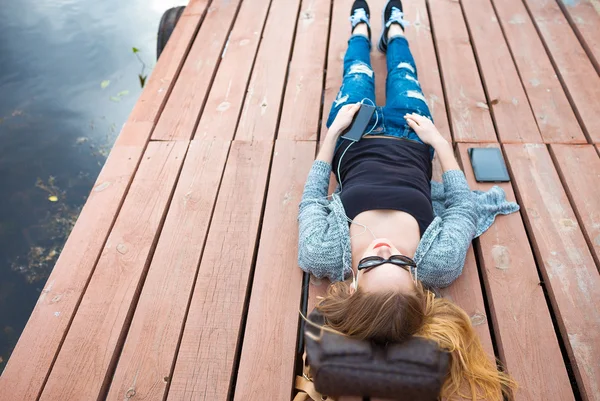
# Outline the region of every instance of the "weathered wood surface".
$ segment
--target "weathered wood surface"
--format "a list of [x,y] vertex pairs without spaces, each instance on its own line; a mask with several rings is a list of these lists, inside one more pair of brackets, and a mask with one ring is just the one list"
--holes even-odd
[[[188,5],[108,159],[0,381],[0,396],[11,400],[162,399],[250,400],[289,399],[297,371],[298,309],[306,301],[310,310],[328,282],[302,290],[303,274],[297,266],[297,207],[318,141],[326,131],[324,122],[341,83],[343,58],[350,30],[348,19],[351,0],[328,2],[313,0],[194,0]],[[498,217],[494,225],[476,241],[468,254],[463,275],[443,293],[466,309],[489,355],[496,354],[520,385],[515,400],[576,399],[572,385],[584,401],[599,400],[600,354],[600,295],[598,211],[599,141],[597,48],[595,16],[589,13],[591,1],[559,4],[553,0],[417,0],[405,3],[407,35],[418,68],[420,81],[438,128],[447,139],[453,138],[468,180],[474,189],[487,189],[490,185],[475,182],[465,150],[472,146],[502,146],[513,182],[501,184],[509,198],[519,200],[521,213]],[[385,0],[370,0],[377,103],[385,103],[385,56],[376,50]],[[434,161],[434,178],[441,178],[440,165]]]
[[[515,400],[573,399],[573,395],[540,281],[535,262],[520,213],[516,213],[506,216],[498,216],[492,226],[475,243],[493,326],[499,357],[510,374],[521,384],[515,395]],[[505,192],[508,200],[515,201],[515,196],[511,183],[476,183],[468,154],[468,148],[485,147],[498,147],[498,145],[458,144],[458,154],[471,188],[485,191],[498,184]]]
[[600,377],[600,366],[596,363],[600,358],[600,308],[600,277],[589,249],[546,147],[538,144],[514,145],[506,144],[504,147],[518,199],[522,207],[525,222],[536,258],[554,310],[559,328],[583,399],[596,401],[600,395],[597,378]]

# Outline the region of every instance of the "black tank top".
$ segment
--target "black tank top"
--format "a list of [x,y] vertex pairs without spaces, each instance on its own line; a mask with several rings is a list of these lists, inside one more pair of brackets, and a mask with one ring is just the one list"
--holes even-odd
[[[340,197],[347,215],[351,220],[364,211],[385,209],[402,211],[411,215],[418,221],[421,237],[434,218],[431,200],[431,183],[432,167],[428,145],[412,141],[384,138],[367,138],[355,143],[345,152],[351,142],[344,139],[335,153],[332,166],[335,175],[342,184],[342,190]],[[344,154],[340,164],[341,155]]]

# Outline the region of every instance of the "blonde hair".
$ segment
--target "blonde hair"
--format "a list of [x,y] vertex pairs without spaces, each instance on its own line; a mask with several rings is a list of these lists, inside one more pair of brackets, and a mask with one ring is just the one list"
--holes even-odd
[[397,291],[365,292],[359,288],[353,292],[347,282],[336,282],[329,286],[326,296],[320,297],[316,307],[325,317],[325,329],[355,338],[383,343],[392,342],[403,342],[411,336],[417,336],[432,340],[450,354],[450,365],[448,374],[441,390],[441,398],[451,400],[457,397],[475,400],[480,399],[501,401],[504,394],[511,396],[511,390],[516,389],[516,382],[505,373],[498,370],[496,365],[485,352],[468,316],[461,308],[444,298],[437,298],[418,282],[413,293],[405,294]]

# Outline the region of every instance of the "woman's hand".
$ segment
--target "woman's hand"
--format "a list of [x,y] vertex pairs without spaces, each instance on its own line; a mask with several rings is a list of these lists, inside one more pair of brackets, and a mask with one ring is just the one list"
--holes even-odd
[[348,127],[350,126],[357,111],[360,109],[361,103],[356,103],[354,104],[347,104],[341,107],[336,116],[327,133],[326,140],[330,140],[332,142],[336,142],[341,133]]
[[439,132],[431,120],[415,113],[411,113],[404,116],[408,124],[417,134],[422,141],[437,150],[438,147],[447,144],[446,140]]

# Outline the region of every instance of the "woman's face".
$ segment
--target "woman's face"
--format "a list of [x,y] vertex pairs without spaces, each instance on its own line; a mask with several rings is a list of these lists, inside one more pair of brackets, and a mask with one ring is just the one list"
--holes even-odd
[[[357,275],[358,285],[362,290],[369,292],[375,292],[385,290],[397,290],[407,294],[411,292],[415,289],[415,285],[411,273],[404,268],[390,263],[386,263],[376,267],[359,271]],[[402,254],[387,238],[377,238],[367,248],[360,259],[370,256],[378,256],[387,259],[393,255],[400,255]]]

